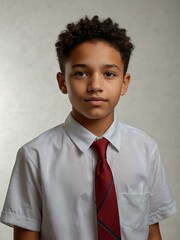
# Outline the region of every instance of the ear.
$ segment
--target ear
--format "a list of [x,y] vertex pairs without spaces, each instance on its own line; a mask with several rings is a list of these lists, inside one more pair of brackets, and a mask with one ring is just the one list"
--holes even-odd
[[121,96],[124,96],[126,93],[127,92],[130,81],[131,76],[129,76],[131,75],[127,73],[124,77],[121,91]]
[[63,94],[67,94],[67,90],[64,76],[61,72],[58,72],[56,77],[57,79],[57,83],[58,81],[59,88]]

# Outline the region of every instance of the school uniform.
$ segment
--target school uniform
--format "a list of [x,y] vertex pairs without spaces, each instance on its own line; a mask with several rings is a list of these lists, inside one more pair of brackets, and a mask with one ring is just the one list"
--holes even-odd
[[[10,226],[14,225],[34,231],[41,231],[40,238],[42,240],[70,240],[74,239],[81,240],[97,240],[97,228],[94,179],[97,157],[91,146],[93,141],[98,138],[73,119],[70,113],[64,123],[54,128],[47,131],[23,146],[18,152],[16,162],[12,174],[3,210],[1,216],[1,222]],[[106,138],[110,142],[107,149],[107,160],[111,168],[113,174],[117,197],[121,228],[121,235],[123,240],[144,240],[148,238],[149,225],[156,223],[168,217],[177,211],[176,204],[169,189],[156,142],[150,137],[143,132],[135,128],[122,123],[119,123],[116,118],[110,127],[102,137]]]

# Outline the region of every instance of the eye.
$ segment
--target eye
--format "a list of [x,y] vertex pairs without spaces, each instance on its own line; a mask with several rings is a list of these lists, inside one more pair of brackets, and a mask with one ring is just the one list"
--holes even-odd
[[76,73],[75,71],[74,76],[78,78],[83,78],[88,76],[87,72],[79,71],[77,72]]
[[105,72],[104,74],[106,78],[112,78],[116,76],[116,74],[112,72]]

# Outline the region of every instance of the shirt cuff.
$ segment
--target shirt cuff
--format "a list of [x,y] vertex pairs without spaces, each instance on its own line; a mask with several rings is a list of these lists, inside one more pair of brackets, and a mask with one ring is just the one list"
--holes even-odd
[[178,210],[176,204],[176,202],[174,201],[171,203],[170,204],[158,209],[158,211],[154,212],[149,215],[149,225],[151,225],[161,221],[176,213]]
[[15,214],[14,213],[6,212],[2,212],[1,216],[0,221],[1,222],[6,225],[10,227],[16,226],[33,231],[37,231],[38,232],[40,231],[40,227],[41,225],[40,221],[34,219],[28,218],[24,216]]

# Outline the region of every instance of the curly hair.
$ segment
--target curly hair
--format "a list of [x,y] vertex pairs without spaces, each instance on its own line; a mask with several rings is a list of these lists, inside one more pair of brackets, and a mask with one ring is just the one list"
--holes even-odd
[[127,71],[130,57],[133,50],[135,46],[131,43],[131,39],[126,34],[126,29],[120,28],[118,24],[113,22],[110,18],[100,21],[98,16],[94,16],[91,20],[87,16],[83,19],[82,17],[77,23],[71,23],[67,25],[65,30],[61,32],[55,45],[58,59],[60,68],[63,74],[65,74],[65,63],[72,50],[78,45],[84,42],[89,41],[97,40],[104,41],[108,43],[120,52],[124,66],[124,75]]

